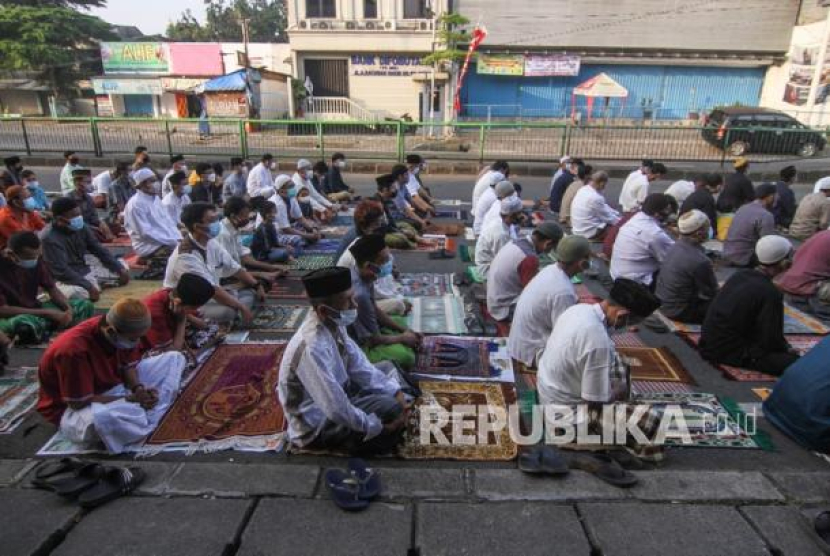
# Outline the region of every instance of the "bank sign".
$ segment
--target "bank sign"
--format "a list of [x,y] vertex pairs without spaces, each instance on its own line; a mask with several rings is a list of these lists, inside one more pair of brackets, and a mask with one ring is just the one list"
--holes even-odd
[[381,55],[361,54],[351,56],[350,60],[351,74],[355,76],[396,76],[409,77],[432,71],[427,67],[421,64],[422,56],[412,55],[393,54]]
[[123,73],[158,74],[169,74],[169,53],[167,44],[156,42],[106,42],[101,44],[101,56],[105,73]]

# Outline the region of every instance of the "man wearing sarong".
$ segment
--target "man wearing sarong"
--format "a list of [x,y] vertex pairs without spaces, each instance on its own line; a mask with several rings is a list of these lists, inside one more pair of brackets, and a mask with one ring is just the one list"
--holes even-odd
[[302,279],[313,310],[287,345],[281,364],[278,391],[279,398],[288,418],[288,434],[292,443],[311,449],[338,449],[367,455],[392,450],[399,441],[407,418],[408,405],[391,364],[374,366],[346,332],[346,327],[354,323],[357,317],[350,271],[344,268],[332,267],[310,272]]

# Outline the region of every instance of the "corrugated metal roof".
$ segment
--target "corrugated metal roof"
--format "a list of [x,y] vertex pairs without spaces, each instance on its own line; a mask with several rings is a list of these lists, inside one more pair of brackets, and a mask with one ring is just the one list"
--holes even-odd
[[246,88],[246,84],[245,69],[212,79],[204,83],[200,88],[205,92],[231,92],[244,91]]

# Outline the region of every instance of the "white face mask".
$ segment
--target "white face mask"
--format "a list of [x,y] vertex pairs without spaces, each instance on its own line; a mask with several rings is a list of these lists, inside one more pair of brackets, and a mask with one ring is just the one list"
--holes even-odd
[[40,186],[40,185],[38,181],[31,181],[26,185],[29,187],[35,188],[39,188]]
[[336,164],[337,168],[342,169],[344,169],[346,166],[346,161],[342,160],[340,160],[336,162]]
[[161,192],[162,188],[161,183],[157,181],[156,181],[154,182],[153,183],[153,189],[156,195],[157,195]]
[[211,183],[215,183],[216,181],[216,177],[217,177],[215,173],[212,173],[207,175],[207,181]]
[[180,171],[186,174],[188,171],[188,167],[186,164],[182,164],[181,166],[180,164],[179,171]]
[[338,312],[339,316],[335,318],[336,317],[330,317],[331,321],[339,326],[348,327],[356,321],[358,314],[357,309],[346,309]]
[[277,163],[275,162],[271,162],[269,166],[270,169],[273,170],[277,170]]
[[413,175],[417,175],[420,173],[421,169],[420,167],[417,167],[413,169],[412,172]]

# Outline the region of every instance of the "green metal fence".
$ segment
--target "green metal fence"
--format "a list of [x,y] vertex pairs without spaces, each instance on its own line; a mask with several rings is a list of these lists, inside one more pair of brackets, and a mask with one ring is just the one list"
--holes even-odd
[[806,156],[824,156],[825,131],[806,129],[754,128],[721,130],[709,127],[674,125],[621,125],[598,123],[575,125],[568,123],[501,123],[471,122],[455,123],[280,120],[221,120],[117,118],[1,118],[0,123],[0,151],[34,155],[72,150],[102,156],[131,154],[136,145],[144,145],[153,153],[182,154],[194,156],[236,156],[253,157],[269,152],[279,157],[317,157],[325,159],[335,152],[342,152],[352,159],[402,160],[407,153],[416,152],[430,159],[459,160],[479,162],[501,158],[516,161],[549,161],[568,154],[594,160],[633,160],[643,158],[680,161],[722,161],[725,157],[743,155],[755,160],[770,160]]

